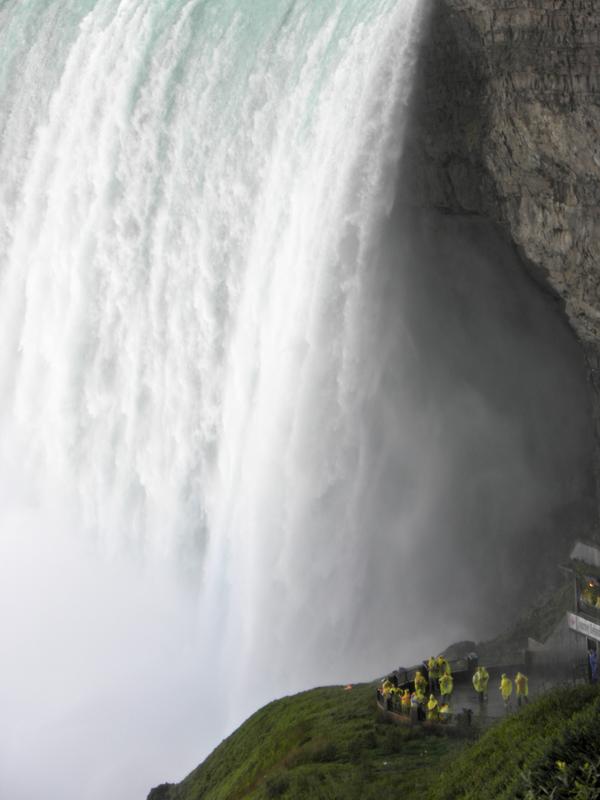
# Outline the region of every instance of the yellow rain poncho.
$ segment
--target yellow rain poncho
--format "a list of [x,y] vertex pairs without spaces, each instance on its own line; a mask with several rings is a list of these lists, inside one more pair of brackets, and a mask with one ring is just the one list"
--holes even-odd
[[417,671],[414,679],[415,689],[417,693],[421,692],[424,694],[427,689],[427,681],[420,671]]
[[401,706],[402,712],[407,714],[410,712],[411,702],[411,695],[409,690],[405,689],[402,695],[401,702]]
[[487,692],[489,678],[489,674],[485,667],[479,667],[473,675],[472,680],[473,686],[476,692],[481,693]]
[[518,696],[528,697],[528,678],[523,673],[518,672],[515,678],[515,683],[517,697]]
[[440,692],[442,696],[448,696],[452,694],[453,688],[453,679],[450,674],[446,673],[440,679]]
[[513,688],[512,680],[507,677],[506,674],[503,674],[501,680],[500,685],[500,689],[504,702],[506,703],[509,701],[512,694]]
[[439,710],[438,703],[434,695],[432,693],[427,704],[427,720],[432,721],[437,721],[439,718]]

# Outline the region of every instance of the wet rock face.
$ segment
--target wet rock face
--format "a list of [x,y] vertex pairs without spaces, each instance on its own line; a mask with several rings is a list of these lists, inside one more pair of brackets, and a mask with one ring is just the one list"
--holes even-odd
[[431,0],[430,32],[425,36],[415,94],[413,122],[406,153],[406,200],[452,213],[484,214],[502,225],[512,237],[532,275],[562,301],[568,320],[584,347],[594,397],[596,424],[600,434],[600,6],[595,0]]

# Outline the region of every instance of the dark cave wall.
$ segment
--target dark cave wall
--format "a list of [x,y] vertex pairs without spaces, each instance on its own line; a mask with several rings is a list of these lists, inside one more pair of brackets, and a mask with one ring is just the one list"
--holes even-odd
[[[581,344],[588,372],[597,442],[600,438],[600,11],[599,0],[430,0],[429,28],[424,37],[415,86],[412,118],[404,159],[402,201],[451,214],[484,216],[499,224],[512,239],[532,277],[556,297]],[[596,448],[596,476],[600,476],[599,444]]]

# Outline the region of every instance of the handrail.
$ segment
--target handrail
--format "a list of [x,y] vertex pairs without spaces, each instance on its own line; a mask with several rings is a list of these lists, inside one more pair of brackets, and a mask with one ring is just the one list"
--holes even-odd
[[[418,718],[416,710],[411,709],[411,713],[407,714],[401,711],[389,707],[388,702],[377,690],[377,705],[380,711],[388,718],[395,722],[411,726],[417,724],[427,727],[438,728],[462,728],[466,729],[479,726],[474,723],[474,715],[472,710],[466,707],[463,708],[460,713],[449,714],[447,720],[433,720],[425,718]],[[486,715],[486,722],[493,722],[500,718],[488,715]]]
[[[486,667],[490,673],[509,667],[521,667],[526,665],[526,650],[519,650],[506,654],[502,659],[495,659],[493,663],[486,663]],[[478,663],[478,659],[471,660],[464,658],[459,659],[449,660],[451,672],[455,680],[461,677],[472,674]],[[413,683],[416,672],[427,673],[428,671],[425,661],[419,665],[415,665],[407,669],[394,670],[390,675],[396,675],[398,678],[398,686]]]

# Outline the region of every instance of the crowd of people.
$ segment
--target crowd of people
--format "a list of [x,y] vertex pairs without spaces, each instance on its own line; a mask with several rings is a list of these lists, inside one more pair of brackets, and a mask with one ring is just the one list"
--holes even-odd
[[[377,691],[378,697],[388,710],[403,714],[414,722],[425,721],[447,723],[452,717],[451,705],[454,688],[454,679],[449,661],[441,655],[429,658],[415,674],[412,680],[401,683],[396,672],[383,680]],[[529,688],[527,676],[519,671],[513,680],[503,673],[498,687],[507,713],[510,709],[514,691],[518,707],[528,702]],[[488,699],[489,674],[485,666],[477,666],[472,675],[472,687],[477,696],[479,705],[484,706]]]

